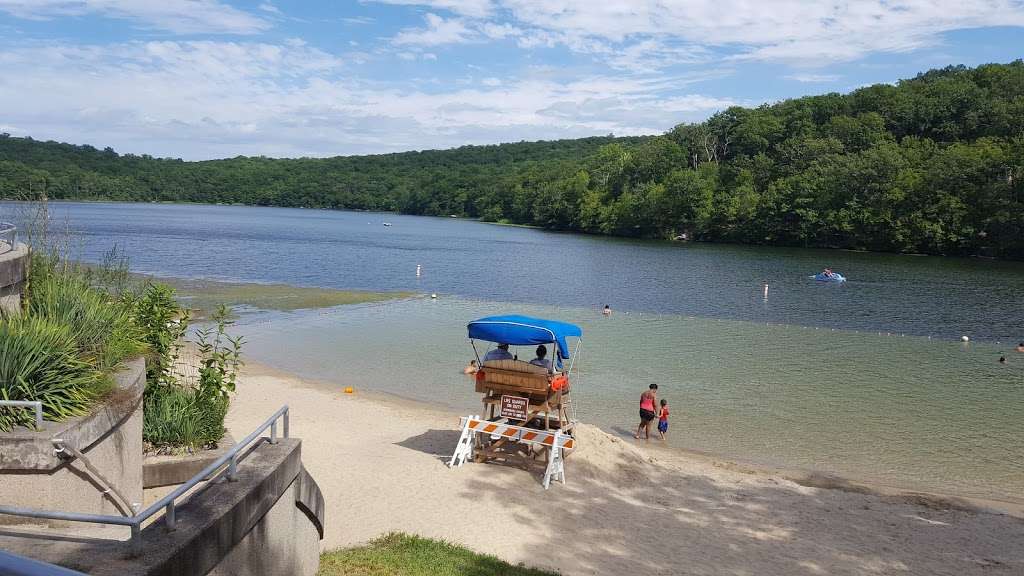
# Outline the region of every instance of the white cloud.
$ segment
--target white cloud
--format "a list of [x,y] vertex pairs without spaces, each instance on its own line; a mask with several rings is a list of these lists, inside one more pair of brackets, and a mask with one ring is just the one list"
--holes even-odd
[[161,0],[157,1],[139,0],[0,0],[0,10],[19,18],[42,20],[65,16],[79,16],[93,14],[132,21],[143,27],[168,31],[181,34],[207,33],[252,34],[268,29],[271,25],[267,21],[216,0]]
[[471,42],[477,34],[473,30],[469,29],[461,19],[447,19],[432,13],[425,14],[426,28],[411,28],[403,30],[396,35],[391,41],[396,45],[412,45],[433,46],[438,45]]
[[434,9],[451,11],[451,12],[465,16],[474,17],[484,17],[491,13],[493,6],[491,0],[371,0],[379,3],[399,5],[408,5],[425,6]]
[[[464,24],[479,30],[489,38],[515,37],[522,48],[562,44],[575,51],[594,54],[613,54],[612,65],[638,64],[642,70],[661,67],[682,57],[684,61],[701,56],[701,50],[727,47],[739,58],[814,65],[854,60],[874,52],[899,52],[934,45],[945,31],[991,26],[1024,26],[1024,4],[1019,0],[784,0],[755,3],[745,0],[512,0],[496,0],[486,13],[507,16],[502,23],[465,10],[461,13],[481,20]],[[385,0],[434,7],[440,3],[429,0]]]
[[261,10],[275,14],[281,14],[280,10],[270,2],[263,2],[257,7]]
[[40,138],[115,147],[118,151],[194,158],[229,157],[237,154],[286,156],[350,154],[458,146],[462,144],[615,134],[660,133],[680,121],[697,120],[734,102],[696,94],[672,96],[678,81],[621,75],[574,78],[543,68],[515,78],[468,85],[430,84],[427,92],[411,82],[382,84],[359,79],[338,59],[296,40],[278,44],[258,43],[165,41],[83,46],[44,43],[0,51],[0,108],[7,111],[3,122]]
[[789,79],[804,83],[823,83],[834,82],[840,79],[841,76],[836,74],[822,74],[801,73],[784,76]]
[[516,37],[522,35],[523,31],[516,27],[506,23],[500,24],[489,22],[485,22],[480,29],[483,34],[489,38],[499,40],[511,37]]

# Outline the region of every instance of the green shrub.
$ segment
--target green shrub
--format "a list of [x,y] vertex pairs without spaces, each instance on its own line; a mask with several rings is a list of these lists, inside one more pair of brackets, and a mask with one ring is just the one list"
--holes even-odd
[[[49,420],[59,420],[87,413],[91,403],[110,389],[111,379],[89,362],[81,359],[78,344],[70,327],[45,318],[18,316],[3,319],[0,323],[0,398],[7,400],[37,400],[43,402],[44,417]],[[15,426],[33,426],[34,416],[31,410],[19,408],[1,408],[0,413],[0,431],[9,431]]]
[[215,446],[225,434],[224,422],[229,404],[229,396],[234,391],[238,368],[241,364],[240,355],[242,339],[230,336],[226,331],[232,323],[227,308],[221,305],[212,317],[215,326],[197,330],[198,377],[196,382],[178,382],[173,370],[173,364],[180,346],[180,338],[185,330],[180,323],[163,320],[175,316],[171,309],[177,305],[166,299],[174,293],[157,287],[147,291],[139,318],[150,318],[147,340],[155,351],[160,351],[158,362],[163,362],[162,368],[153,373],[148,381],[144,407],[143,437],[146,442],[159,449],[182,447],[193,448],[205,448]]

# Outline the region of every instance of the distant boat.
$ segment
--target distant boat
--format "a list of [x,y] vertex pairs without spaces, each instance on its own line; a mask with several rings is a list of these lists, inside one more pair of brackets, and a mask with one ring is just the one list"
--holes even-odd
[[393,225],[389,222],[384,222],[383,225],[389,227]]
[[826,282],[841,283],[846,281],[846,278],[837,272],[833,272],[830,276],[825,275],[823,272],[809,277],[819,282]]

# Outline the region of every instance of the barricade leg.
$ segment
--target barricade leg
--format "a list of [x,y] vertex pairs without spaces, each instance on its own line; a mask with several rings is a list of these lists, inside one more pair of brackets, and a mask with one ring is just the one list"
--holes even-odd
[[562,449],[559,444],[559,434],[556,433],[554,441],[550,449],[548,463],[545,472],[543,482],[544,488],[548,489],[552,479],[565,483],[563,458]]
[[449,467],[461,467],[466,460],[473,458],[473,437],[474,433],[469,427],[470,418],[461,418],[460,420],[462,431],[456,448],[449,462]]

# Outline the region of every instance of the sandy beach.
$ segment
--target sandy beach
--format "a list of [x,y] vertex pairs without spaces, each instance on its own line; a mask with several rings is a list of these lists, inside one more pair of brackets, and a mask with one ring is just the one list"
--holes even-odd
[[545,491],[535,475],[515,468],[471,463],[454,471],[445,466],[458,437],[458,413],[357,390],[353,395],[251,363],[241,377],[227,421],[235,437],[244,436],[282,404],[291,406],[291,435],[302,439],[303,462],[320,485],[327,502],[325,549],[357,545],[393,530],[448,540],[517,563],[557,570],[566,575],[603,574],[833,574],[912,574],[923,575],[1024,574],[1024,520],[1013,515],[966,508],[933,498],[814,487],[784,477],[717,462],[713,459],[669,454],[585,425],[578,432],[579,447],[566,461],[567,484]]

